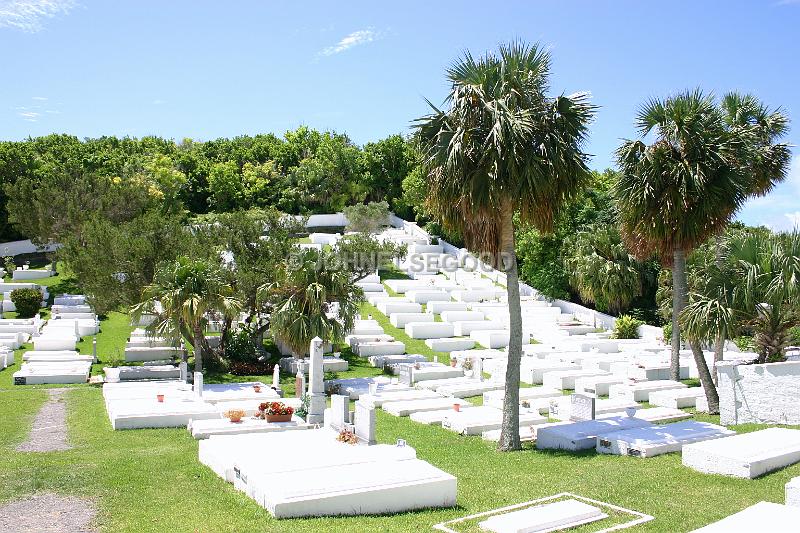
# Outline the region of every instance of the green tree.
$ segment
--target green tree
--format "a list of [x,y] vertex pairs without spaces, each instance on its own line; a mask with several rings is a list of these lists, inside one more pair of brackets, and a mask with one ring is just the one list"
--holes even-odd
[[[159,264],[154,277],[154,281],[143,290],[141,302],[132,308],[133,317],[139,317],[143,314],[153,314],[157,317],[151,329],[160,334],[177,340],[183,338],[194,345],[195,371],[202,372],[204,354],[213,354],[205,337],[205,333],[209,319],[223,319],[225,325],[222,332],[223,341],[230,323],[239,311],[241,304],[233,296],[233,289],[228,283],[219,266],[209,261],[195,260],[183,256],[174,261],[166,261]],[[224,345],[218,349],[224,353]]]
[[445,111],[433,107],[433,113],[419,120],[417,126],[423,146],[423,163],[427,170],[429,187],[428,208],[447,226],[458,229],[469,249],[486,255],[506,273],[510,319],[510,334],[500,450],[520,449],[518,395],[522,332],[520,299],[514,233],[514,217],[517,212],[521,224],[530,224],[544,232],[551,231],[563,206],[590,178],[582,147],[594,109],[583,94],[551,98],[546,95],[550,68],[550,55],[538,46],[513,43],[477,59],[467,53],[446,72],[451,88]]
[[[642,139],[624,141],[615,154],[622,173],[615,191],[618,201],[623,238],[637,256],[644,258],[657,255],[665,267],[671,268],[673,292],[671,376],[678,380],[680,340],[679,316],[688,301],[686,262],[687,254],[724,229],[734,214],[750,195],[766,193],[772,183],[783,178],[780,161],[789,159],[784,146],[772,146],[773,136],[766,135],[761,127],[749,120],[733,120],[712,97],[696,89],[663,100],[655,99],[642,106],[635,123]],[[712,413],[719,407],[716,389],[698,343],[690,342]],[[644,138],[654,133],[653,143],[646,144]],[[758,158],[770,158],[769,164]]]
[[346,230],[366,234],[374,234],[380,232],[381,229],[389,224],[389,205],[385,200],[378,202],[371,202],[367,204],[357,204],[343,208],[343,212],[348,221]]
[[308,355],[310,341],[316,337],[328,342],[340,342],[353,327],[355,320],[360,312],[360,305],[363,300],[363,292],[356,286],[349,270],[345,269],[333,252],[308,249],[295,253],[278,280],[262,286],[262,297],[270,301],[273,311],[271,317],[270,329],[275,339],[281,341],[300,356]]

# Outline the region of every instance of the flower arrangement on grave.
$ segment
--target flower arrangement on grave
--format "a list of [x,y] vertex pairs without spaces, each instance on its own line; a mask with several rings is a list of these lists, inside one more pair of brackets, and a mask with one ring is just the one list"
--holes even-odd
[[450,366],[455,368],[457,364],[457,360],[455,356],[452,356],[450,360]]
[[294,408],[288,406],[281,402],[264,402],[259,405],[259,409],[256,415],[257,418],[265,419],[269,422],[289,422],[294,412]]
[[229,419],[233,423],[239,423],[246,414],[245,410],[237,409],[232,409],[225,411],[224,416]]
[[472,370],[473,366],[473,363],[471,359],[467,358],[463,360],[462,364],[462,368],[465,370]]
[[337,441],[353,445],[358,444],[358,438],[352,430],[346,429],[342,429],[337,437]]

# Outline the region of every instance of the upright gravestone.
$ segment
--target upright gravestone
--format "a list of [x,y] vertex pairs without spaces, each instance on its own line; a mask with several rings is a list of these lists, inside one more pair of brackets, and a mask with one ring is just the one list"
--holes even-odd
[[273,372],[272,387],[276,390],[280,388],[280,369],[279,365],[275,364]]
[[308,415],[306,421],[311,424],[318,424],[323,422],[323,417],[326,404],[326,396],[324,390],[323,349],[323,342],[319,337],[315,337],[310,344],[310,363],[308,392],[309,400]]
[[93,337],[92,347],[92,351],[93,361],[95,364],[97,361],[97,338]]
[[473,377],[479,381],[483,381],[483,359],[479,356],[475,356],[473,359]]
[[376,415],[374,406],[370,406],[357,400],[355,404],[354,424],[355,426],[355,433],[359,440],[369,445],[376,444]]
[[589,395],[575,393],[571,395],[571,402],[570,419],[573,421],[578,421],[595,420],[595,406],[596,398]]
[[306,384],[305,369],[306,365],[304,361],[301,360],[296,364],[297,370],[295,382],[295,396],[301,399],[306,392]]
[[181,361],[179,365],[180,379],[184,383],[188,382],[188,363],[184,361]]
[[336,394],[331,396],[331,413],[330,426],[336,431],[343,429],[345,425],[350,423],[349,402],[349,396]]
[[398,367],[399,382],[409,386],[413,385],[413,374],[412,376],[413,369],[413,365],[407,364],[399,364]]
[[198,398],[202,398],[203,392],[203,374],[200,372],[194,372],[193,377],[193,389],[194,393]]

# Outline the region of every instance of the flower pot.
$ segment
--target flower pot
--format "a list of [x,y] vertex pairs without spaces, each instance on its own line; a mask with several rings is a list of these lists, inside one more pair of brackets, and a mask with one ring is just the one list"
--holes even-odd
[[260,393],[261,391],[261,386],[259,385],[254,385],[253,388],[255,393]]
[[457,361],[455,360],[451,360],[450,362],[450,366],[455,368],[457,363]]
[[625,411],[628,417],[634,417],[637,411],[637,409],[633,407],[629,407],[625,409]]
[[292,415],[290,414],[284,414],[280,415],[276,414],[265,414],[266,421],[271,423],[276,422],[287,422],[291,421]]
[[240,416],[230,416],[229,418],[231,423],[239,423],[242,421],[242,417]]
[[164,395],[162,394],[157,394],[157,400],[159,403],[163,403],[164,401]]
[[454,403],[453,406],[453,410],[456,412],[460,412],[461,405],[458,403]]

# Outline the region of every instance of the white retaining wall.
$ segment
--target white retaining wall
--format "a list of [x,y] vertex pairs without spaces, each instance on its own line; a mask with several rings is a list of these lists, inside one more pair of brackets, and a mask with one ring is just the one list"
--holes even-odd
[[40,247],[33,244],[31,240],[22,240],[3,243],[0,243],[0,257],[10,256],[14,256],[39,252],[50,252],[54,251],[62,245],[58,244],[51,244]]
[[748,423],[776,423],[794,425],[800,424],[800,362],[790,362],[748,365],[738,365],[734,362],[719,362],[717,366],[721,424],[726,425]]

